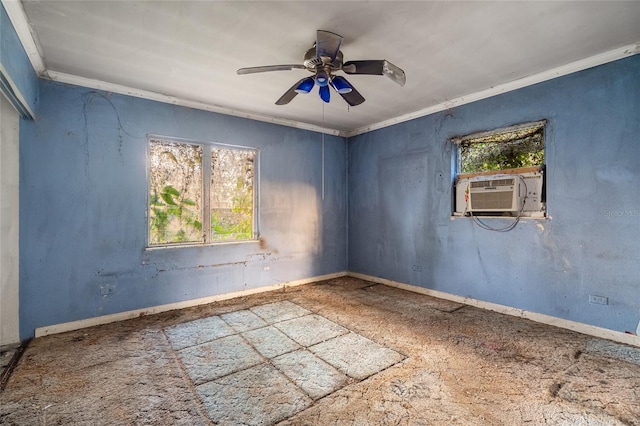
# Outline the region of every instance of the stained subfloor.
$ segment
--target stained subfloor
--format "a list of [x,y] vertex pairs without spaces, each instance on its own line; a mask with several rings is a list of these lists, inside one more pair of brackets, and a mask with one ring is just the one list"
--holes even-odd
[[640,425],[640,349],[576,333],[352,278],[347,277],[35,339],[26,349],[0,397],[0,425],[212,425],[455,425]]

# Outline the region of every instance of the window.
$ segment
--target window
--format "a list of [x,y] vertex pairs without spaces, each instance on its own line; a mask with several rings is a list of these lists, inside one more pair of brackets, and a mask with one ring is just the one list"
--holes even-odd
[[251,240],[257,238],[255,171],[257,160],[257,149],[216,144],[204,144],[164,138],[149,137],[149,199],[148,222],[149,246],[158,246],[180,244],[204,244],[220,242]]
[[544,162],[544,123],[533,123],[502,130],[471,135],[458,139],[459,153],[459,173],[475,173],[535,166],[542,166]]
[[456,146],[457,170],[455,185],[455,198],[454,215],[470,215],[530,217],[544,217],[546,213],[546,201],[544,180],[545,162],[545,121],[539,121],[486,132],[476,133],[452,139]]

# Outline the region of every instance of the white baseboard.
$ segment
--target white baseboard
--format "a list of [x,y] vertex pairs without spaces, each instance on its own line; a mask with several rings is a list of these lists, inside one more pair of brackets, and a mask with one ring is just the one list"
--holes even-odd
[[180,309],[266,292],[282,289],[345,276],[349,276],[425,295],[468,305],[496,312],[526,319],[596,337],[630,345],[640,347],[640,337],[603,328],[572,321],[502,305],[425,288],[377,277],[353,272],[339,272],[336,273],[313,277],[252,289],[217,295],[118,313],[36,328],[35,337],[40,337],[134,318],[168,311]]
[[523,318],[536,322],[574,331],[580,333],[617,342],[640,347],[640,337],[634,335],[572,321],[502,305],[425,288],[394,281],[386,279],[353,272],[348,272],[349,276],[409,291],[468,305],[500,313]]
[[235,292],[228,293],[157,306],[128,311],[69,322],[36,328],[35,333],[35,338],[110,323],[163,312],[191,307],[250,295],[260,293],[278,290],[289,287],[293,287],[330,279],[346,276],[348,272],[339,272],[337,273],[329,274],[298,280],[280,283],[273,285]]

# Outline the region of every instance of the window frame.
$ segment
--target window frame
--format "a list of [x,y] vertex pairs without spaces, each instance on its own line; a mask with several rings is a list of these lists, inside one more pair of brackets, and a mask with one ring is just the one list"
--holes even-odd
[[[515,132],[521,130],[534,127],[542,127],[544,144],[545,160],[541,167],[546,166],[546,132],[547,120],[540,120],[531,122],[523,123],[502,128],[493,129],[493,130],[477,132],[452,138],[451,141],[455,146],[455,163],[456,167],[455,174],[455,178],[462,174],[489,173],[488,171],[484,172],[480,172],[462,173],[462,159],[461,150],[462,146],[466,141],[479,138],[495,136],[507,133]],[[494,172],[498,174],[507,170],[514,170],[512,169],[501,169]]]
[[[452,197],[452,217],[470,217],[459,212],[456,205],[458,187],[461,177],[486,176],[506,174],[520,175],[538,169],[542,176],[542,183],[541,202],[543,206],[543,211],[539,213],[530,213],[526,210],[522,211],[518,218],[535,219],[548,219],[547,198],[547,181],[546,177],[548,122],[545,118],[541,120],[532,121],[486,131],[476,132],[451,138],[450,142],[454,145],[452,165],[456,168],[453,174]],[[532,166],[517,168],[506,168],[497,170],[466,173],[462,173],[462,156],[461,152],[463,143],[469,140],[487,137],[496,136],[507,133],[514,132],[533,127],[541,127],[543,134],[543,141],[544,159],[543,164],[536,166]],[[488,214],[482,216],[487,217],[505,218],[510,216]]]
[[[260,240],[259,200],[260,182],[260,149],[256,147],[245,146],[211,141],[205,141],[153,134],[146,134],[146,209],[145,213],[146,223],[146,249],[151,250],[168,248],[197,247],[233,244],[254,243]],[[151,244],[150,219],[150,184],[151,169],[150,152],[152,141],[201,146],[202,150],[202,195],[202,241],[170,242],[159,244]],[[212,153],[213,148],[219,148],[254,152],[253,167],[252,204],[252,237],[248,239],[237,239],[216,241],[211,239],[211,213],[211,181]]]

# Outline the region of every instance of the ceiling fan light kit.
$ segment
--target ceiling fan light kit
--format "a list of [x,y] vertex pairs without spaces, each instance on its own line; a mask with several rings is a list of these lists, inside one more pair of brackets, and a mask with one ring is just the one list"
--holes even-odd
[[328,86],[326,85],[319,87],[319,93],[320,97],[325,103],[329,103],[330,101],[330,91]]
[[301,94],[305,94],[310,92],[313,87],[315,83],[314,79],[310,77],[307,77],[297,84],[297,86],[294,90],[296,93]]
[[334,76],[331,82],[332,87],[336,90],[337,93],[342,94],[350,93],[352,91],[352,87],[350,84],[344,77],[340,76]]
[[276,105],[286,105],[298,94],[305,94],[310,92],[314,85],[319,86],[319,96],[325,103],[330,101],[330,86],[351,106],[359,105],[365,101],[364,97],[343,77],[339,75],[334,75],[338,70],[350,75],[384,75],[402,87],[406,82],[406,76],[403,70],[395,65],[385,60],[364,60],[343,62],[343,54],[340,50],[343,39],[340,35],[325,30],[318,30],[315,45],[304,54],[303,64],[295,64],[275,65],[241,68],[236,72],[240,75],[274,71],[286,71],[296,69],[305,69],[315,76],[301,79],[290,88],[276,101]]

